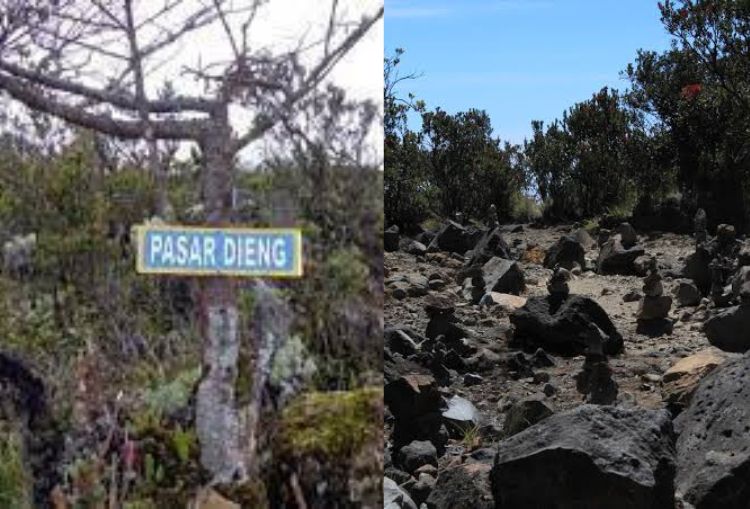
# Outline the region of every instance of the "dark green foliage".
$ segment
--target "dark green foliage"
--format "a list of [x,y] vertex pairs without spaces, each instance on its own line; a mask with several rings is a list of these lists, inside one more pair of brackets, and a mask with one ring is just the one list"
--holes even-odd
[[407,123],[409,111],[420,111],[424,107],[422,103],[414,102],[412,96],[405,100],[396,96],[395,87],[404,80],[414,78],[414,75],[402,76],[398,75],[398,67],[403,50],[397,50],[395,56],[385,59],[384,64],[385,85],[384,92],[384,193],[385,218],[388,224],[397,224],[403,227],[414,227],[426,216],[429,205],[429,195],[433,190],[427,174],[425,155],[421,149],[421,135],[410,130]]
[[750,5],[740,1],[686,1],[676,2],[668,1],[661,5],[662,21],[675,40],[672,49],[661,54],[640,51],[634,64],[628,67],[627,72],[633,87],[631,99],[634,106],[657,120],[660,129],[663,152],[671,158],[685,207],[692,210],[698,207],[704,208],[712,225],[723,222],[732,223],[741,228],[746,227],[750,218],[750,176],[747,171],[750,155],[747,134],[750,124],[749,62],[746,48],[750,42]]
[[[501,218],[513,218],[515,205],[523,202],[520,198],[527,184],[523,168],[520,148],[501,141],[493,136],[490,120],[486,112],[474,109],[452,115],[438,108],[434,111],[428,111],[423,101],[416,101],[411,94],[405,100],[396,95],[395,87],[404,80],[414,78],[414,75],[400,76],[397,71],[403,50],[397,50],[395,56],[385,59],[385,148],[384,197],[386,222],[410,230],[433,213],[451,216],[459,211],[466,217],[486,221],[491,203],[495,205]],[[408,128],[408,113],[421,116],[422,128],[417,133]]]
[[500,140],[492,137],[492,129],[489,117],[484,111],[474,110],[450,115],[438,108],[433,112],[426,112],[422,115],[424,144],[430,175],[439,193],[439,201],[442,206],[441,212],[449,216],[461,211],[466,216],[478,219],[485,219],[491,204],[495,204],[500,217],[510,218],[512,197],[523,188],[524,180],[518,164],[519,148],[507,144],[502,148]]
[[562,120],[557,120],[550,124],[545,131],[542,121],[532,121],[533,138],[525,143],[525,153],[529,171],[535,180],[540,197],[545,204],[545,215],[552,219],[577,219],[615,212],[628,205],[637,189],[636,175],[649,163],[649,157],[645,155],[649,138],[640,130],[636,113],[631,109],[627,108],[617,90],[610,90],[605,87],[590,99],[574,105],[564,113]]

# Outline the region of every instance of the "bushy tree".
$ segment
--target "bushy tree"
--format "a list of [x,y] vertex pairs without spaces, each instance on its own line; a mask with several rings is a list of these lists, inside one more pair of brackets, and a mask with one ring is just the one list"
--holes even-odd
[[500,215],[510,217],[512,198],[522,187],[524,182],[522,170],[516,163],[517,148],[507,144],[503,148],[501,140],[493,137],[490,119],[486,112],[474,109],[452,115],[438,108],[434,111],[422,113],[423,126],[422,130],[429,171],[438,190],[443,214],[452,215],[458,211],[469,217],[484,219],[491,204],[495,204]]
[[635,62],[625,72],[632,82],[631,102],[640,111],[654,119],[661,134],[662,173],[669,172],[670,166],[676,169],[677,180],[684,199],[684,207],[689,210],[699,207],[706,209],[712,222],[731,222],[740,227],[747,225],[749,220],[750,178],[747,173],[750,152],[748,142],[750,103],[749,52],[750,42],[750,3],[729,0],[716,2],[698,1],[663,2],[660,6],[662,21],[669,32],[674,36],[673,47],[662,54],[640,51]]
[[387,225],[395,224],[408,229],[415,226],[425,218],[428,208],[428,200],[426,192],[429,186],[429,180],[426,174],[424,154],[421,149],[421,135],[409,129],[407,119],[408,111],[418,111],[424,108],[424,103],[415,100],[411,94],[405,99],[397,96],[396,86],[405,80],[416,78],[414,74],[404,75],[399,74],[398,67],[403,50],[397,48],[395,55],[384,60],[384,77],[385,81],[384,94],[384,194],[385,216]]
[[618,91],[604,87],[589,100],[577,103],[564,113],[562,120],[556,120],[545,129],[541,121],[532,121],[533,137],[525,142],[525,152],[528,169],[535,181],[540,197],[546,203],[546,214],[554,219],[590,217],[610,211],[621,205],[633,193],[633,156],[641,149],[642,138],[638,134],[635,114],[625,105]]

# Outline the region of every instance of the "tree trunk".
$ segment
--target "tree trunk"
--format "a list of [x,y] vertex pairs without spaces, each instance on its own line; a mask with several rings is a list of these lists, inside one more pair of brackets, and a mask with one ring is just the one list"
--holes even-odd
[[[197,392],[196,411],[196,429],[201,449],[201,463],[212,475],[215,482],[229,482],[246,478],[240,438],[240,425],[235,399],[235,388],[240,342],[238,327],[238,314],[235,283],[231,277],[208,277],[200,280],[199,314],[201,332],[203,339],[203,375]],[[233,154],[227,148],[231,133],[225,112],[214,120],[214,128],[205,134],[200,144],[203,158],[203,191],[209,226],[227,225],[232,219],[232,208]]]

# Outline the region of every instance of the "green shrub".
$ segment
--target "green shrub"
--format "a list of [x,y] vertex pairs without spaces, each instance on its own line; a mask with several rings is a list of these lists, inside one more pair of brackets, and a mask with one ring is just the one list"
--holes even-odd
[[31,479],[24,465],[22,451],[23,449],[21,435],[8,425],[0,423],[0,507],[19,509],[31,509]]

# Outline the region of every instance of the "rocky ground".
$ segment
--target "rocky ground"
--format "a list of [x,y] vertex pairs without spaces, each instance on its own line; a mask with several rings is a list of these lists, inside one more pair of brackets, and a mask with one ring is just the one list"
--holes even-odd
[[[674,294],[680,283],[696,290],[691,280],[681,279],[686,261],[697,249],[692,236],[663,233],[641,234],[629,241],[625,231],[613,242],[634,245],[627,270],[615,271],[634,275],[605,274],[599,259],[600,250],[622,248],[603,238],[598,242],[571,225],[544,228],[524,225],[498,227],[503,246],[475,243],[488,229],[461,237],[473,237],[461,248],[475,246],[468,256],[440,247],[431,233],[420,235],[421,245],[401,235],[398,250],[385,253],[387,299],[385,305],[386,343],[386,499],[387,507],[467,508],[472,507],[692,507],[713,507],[710,496],[716,489],[697,490],[688,482],[680,484],[680,449],[674,447],[680,427],[671,421],[687,405],[699,381],[718,365],[741,361],[739,353],[721,351],[709,343],[702,323],[718,311],[709,298]],[[623,340],[622,352],[596,357],[588,350],[562,352],[552,346],[538,350],[538,344],[518,344],[510,317],[531,297],[547,298],[552,271],[550,256],[561,237],[574,233],[583,248],[583,260],[570,266],[569,299],[578,295],[590,298],[602,308]],[[490,256],[516,262],[523,275],[524,288],[488,277],[486,264],[482,269],[487,287],[473,294],[467,267],[482,248]],[[663,286],[663,295],[674,298],[666,317],[641,323],[636,318],[643,296],[646,257],[656,259],[655,280]],[[559,470],[577,470],[586,477],[581,486],[589,498],[562,488],[557,492],[553,482],[534,484],[544,465],[559,464]],[[635,428],[654,426],[661,441],[629,435],[627,430],[613,437],[601,432],[602,423],[630,420]],[[545,457],[546,451],[559,447],[577,454]],[[736,503],[724,498],[725,507],[746,507],[746,498]],[[581,372],[591,373],[588,390],[580,384]],[[620,490],[628,494],[619,505],[610,498]],[[597,400],[590,389],[597,384],[606,401]],[[491,286],[507,290],[479,298]],[[599,474],[605,495],[594,493]],[[560,425],[570,437],[549,431]],[[746,458],[731,467],[748,469]],[[574,476],[559,486],[583,482]],[[616,454],[603,445],[614,439]],[[622,469],[623,458],[637,467]],[[538,489],[552,491],[549,500]],[[607,403],[596,407],[585,403]]]

